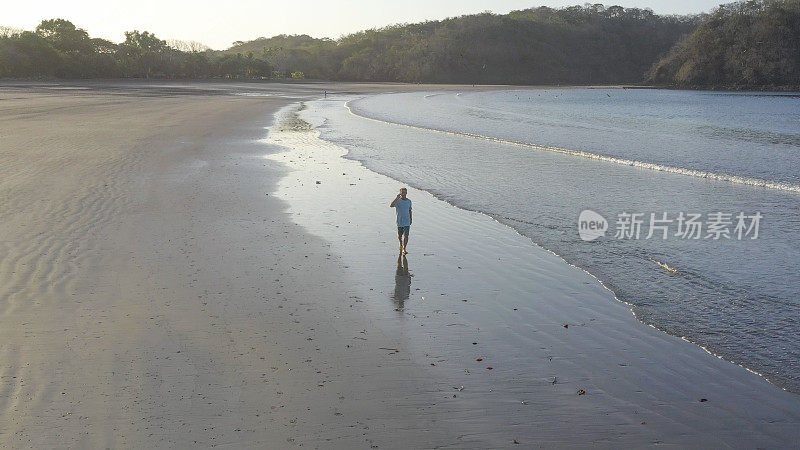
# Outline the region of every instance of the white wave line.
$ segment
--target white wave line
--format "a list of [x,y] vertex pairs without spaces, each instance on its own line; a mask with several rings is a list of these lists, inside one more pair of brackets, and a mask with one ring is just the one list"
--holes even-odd
[[771,181],[754,177],[740,176],[652,163],[629,159],[608,156],[577,150],[572,150],[556,147],[503,139],[471,133],[451,131],[387,121],[370,117],[354,112],[349,101],[344,104],[351,114],[361,118],[387,124],[430,131],[459,136],[485,140],[505,144],[530,148],[600,161],[663,172],[727,182],[771,189],[800,193],[800,185],[788,183]]

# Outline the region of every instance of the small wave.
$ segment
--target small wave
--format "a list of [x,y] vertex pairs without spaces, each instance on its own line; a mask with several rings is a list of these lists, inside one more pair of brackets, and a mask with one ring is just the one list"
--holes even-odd
[[388,124],[459,136],[485,140],[499,143],[530,148],[611,163],[656,171],[745,185],[770,189],[800,193],[800,185],[786,182],[782,182],[753,177],[728,174],[666,165],[604,155],[583,151],[510,140],[471,133],[445,130],[434,128],[388,121],[371,117],[355,112],[348,101],[345,106],[351,114],[366,119]]
[[666,271],[672,274],[673,274],[677,275],[681,273],[676,269],[672,267],[665,263],[656,260],[652,258],[650,258],[650,262],[651,261]]

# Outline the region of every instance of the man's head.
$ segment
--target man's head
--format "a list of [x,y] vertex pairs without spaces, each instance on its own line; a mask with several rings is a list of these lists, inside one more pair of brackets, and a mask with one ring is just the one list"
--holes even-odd
[[400,195],[402,199],[405,199],[407,195],[407,188],[404,187],[400,189]]

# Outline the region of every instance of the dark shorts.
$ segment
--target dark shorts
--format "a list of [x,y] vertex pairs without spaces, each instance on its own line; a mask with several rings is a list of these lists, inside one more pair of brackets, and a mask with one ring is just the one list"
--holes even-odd
[[398,235],[409,235],[410,230],[410,226],[398,226]]

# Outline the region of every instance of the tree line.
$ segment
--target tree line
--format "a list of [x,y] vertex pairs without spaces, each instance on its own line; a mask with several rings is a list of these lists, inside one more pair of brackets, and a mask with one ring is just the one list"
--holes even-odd
[[690,16],[656,15],[651,10],[594,4],[561,8],[538,7],[501,14],[485,13],[361,31],[336,39],[319,39],[304,35],[282,35],[236,43],[228,50],[214,51],[196,43],[167,42],[148,32],[128,31],[120,44],[92,37],[65,19],[44,20],[34,31],[0,29],[0,77],[29,78],[224,78],[247,79],[304,78],[351,81],[381,81],[486,84],[582,84],[649,83],[686,85],[731,84],[798,84],[800,32],[800,0],[749,0],[721,6],[711,14]]
[[669,84],[684,87],[704,87],[713,86],[726,88],[747,87],[787,87],[800,88],[800,0],[748,0],[720,6],[701,24],[695,32],[678,42],[667,56],[656,63],[648,74],[648,81],[657,84]]
[[663,16],[654,14],[651,10],[587,4],[557,9],[542,7],[521,10],[502,15],[485,13],[420,23],[396,25],[353,33],[336,40],[312,38],[308,36],[279,36],[236,43],[223,54],[250,52],[262,56],[281,71],[298,70],[312,78],[355,81],[397,81],[401,82],[531,84],[593,84],[642,82],[644,74],[658,57],[664,54],[683,36],[697,28],[700,18],[696,16]]
[[214,58],[203,46],[192,43],[181,43],[187,49],[181,50],[175,42],[172,46],[148,32],[132,31],[125,33],[125,41],[117,44],[104,39],[91,38],[86,31],[63,19],[43,20],[33,31],[6,30],[0,37],[0,77],[29,78],[204,78],[212,77],[243,78],[272,77],[272,66],[261,58],[248,58],[242,55],[221,55]]
[[200,46],[172,45],[148,32],[131,31],[125,33],[126,40],[119,44],[95,38],[65,19],[44,20],[34,31],[8,30],[0,35],[0,77],[31,78],[227,78],[250,79],[305,77],[331,80],[454,83],[493,83],[522,84],[633,83],[642,81],[642,75],[659,55],[666,53],[681,37],[696,28],[698,19],[692,16],[658,16],[648,9],[587,5],[555,9],[542,7],[516,11],[502,15],[486,13],[412,24],[397,25],[354,33],[336,40],[284,35],[236,43],[225,51],[211,51]]

